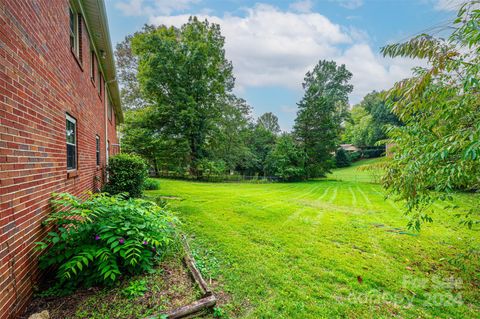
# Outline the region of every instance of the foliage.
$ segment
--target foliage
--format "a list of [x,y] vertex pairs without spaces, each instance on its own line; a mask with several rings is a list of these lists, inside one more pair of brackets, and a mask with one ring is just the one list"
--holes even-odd
[[385,154],[385,150],[384,147],[375,147],[371,148],[366,148],[362,150],[362,157],[365,158],[374,158],[382,156]]
[[213,310],[213,317],[216,318],[226,318],[228,317],[226,313],[222,308],[218,307],[214,307]]
[[386,104],[384,93],[373,91],[365,96],[361,102],[353,107],[350,112],[350,116],[345,124],[345,132],[343,138],[346,143],[350,143],[360,147],[373,146],[384,143],[383,141],[387,138],[386,131],[386,127],[390,125],[397,126],[401,125],[401,123],[395,114],[393,114]]
[[247,137],[247,145],[249,145],[252,156],[250,162],[243,166],[239,168],[239,171],[248,175],[253,175],[257,174],[265,176],[267,167],[266,162],[268,155],[275,146],[276,140],[277,138],[275,134],[268,130],[262,125],[255,124],[255,125],[252,124],[250,128],[249,133]]
[[198,176],[197,167],[200,161],[206,157],[206,143],[210,134],[214,131],[217,121],[221,116],[221,106],[228,93],[232,90],[234,82],[231,63],[225,59],[224,40],[218,24],[212,24],[207,21],[200,22],[196,17],[191,17],[188,22],[178,29],[172,27],[168,28],[164,26],[148,29],[141,33],[136,34],[131,41],[132,50],[138,59],[138,78],[142,95],[152,107],[150,114],[153,127],[160,137],[169,141],[173,140],[187,147],[186,157],[191,175]]
[[52,201],[54,209],[52,214],[47,218],[46,223],[53,227],[43,242],[37,242],[38,249],[47,251],[40,257],[40,267],[44,269],[54,266],[57,270],[57,277],[61,285],[71,284],[89,286],[97,284],[110,284],[116,281],[120,276],[137,274],[151,269],[156,259],[161,259],[169,247],[174,243],[175,235],[174,223],[175,219],[171,214],[151,202],[140,199],[124,199],[123,195],[109,196],[105,193],[95,194],[83,200],[67,193],[55,195]]
[[225,170],[232,172],[238,169],[249,167],[253,159],[253,155],[247,143],[249,134],[251,117],[251,107],[247,104],[245,100],[238,98],[233,95],[229,95],[223,104],[221,117],[217,122],[216,130],[209,139],[207,148],[208,158],[217,162],[222,161],[225,165]]
[[362,155],[360,152],[356,151],[352,152],[350,152],[349,155],[351,162],[354,162],[360,159]]
[[109,158],[107,169],[108,177],[108,181],[104,188],[104,191],[110,194],[114,195],[122,193],[128,193],[128,196],[136,198],[141,197],[146,177],[147,177],[147,167],[143,159],[136,154],[121,153]]
[[338,66],[334,61],[328,61],[322,60],[316,65],[312,71],[307,72],[303,85],[305,92],[304,96],[298,104],[299,110],[295,120],[294,133],[304,151],[306,157],[305,172],[307,178],[323,176],[332,168],[333,162],[331,159],[331,155],[336,149],[339,139],[341,124],[347,113],[348,99],[348,94],[352,92],[353,86],[349,84],[352,74],[346,69],[345,65]]
[[122,289],[122,295],[128,298],[134,298],[139,297],[144,295],[144,294],[147,290],[147,281],[145,280],[134,280],[136,281],[131,281],[128,286]]
[[302,179],[305,175],[304,167],[305,163],[304,158],[304,153],[295,143],[292,136],[288,134],[283,134],[278,138],[277,142],[272,150],[268,155],[266,159],[267,175],[274,176],[284,181],[293,181]]
[[374,137],[372,116],[360,105],[356,105],[351,109],[349,121],[345,122],[345,132],[343,138],[345,142],[353,144],[357,146],[361,147],[369,145],[374,145],[375,142]]
[[[403,43],[390,45],[381,49],[384,55],[393,57],[397,56],[428,59],[428,67],[416,69],[413,77],[397,83],[388,93],[393,111],[406,126],[400,127],[392,127],[389,131],[390,143],[395,144],[394,157],[384,179],[384,184],[394,196],[407,201],[407,210],[411,215],[410,226],[419,229],[422,221],[432,221],[428,208],[434,200],[451,198],[450,194],[456,190],[480,190],[480,127],[478,119],[480,108],[478,100],[480,60],[480,31],[477,26],[480,22],[480,11],[475,8],[479,1],[468,2],[461,8],[455,21],[455,32],[446,40],[423,34]],[[464,211],[465,222],[469,227],[480,222],[477,205],[475,210]]]
[[212,175],[221,175],[225,173],[225,162],[221,161],[213,161],[206,159],[202,159],[198,164],[197,170],[198,170],[201,176],[205,175],[208,177]]
[[278,117],[272,113],[271,112],[267,112],[260,116],[257,120],[257,125],[261,126],[268,131],[274,134],[279,134],[280,132],[280,127],[278,123]]
[[142,96],[137,75],[138,71],[138,57],[133,54],[131,46],[131,42],[132,38],[139,34],[152,31],[154,27],[150,25],[144,25],[142,29],[132,35],[127,35],[124,40],[116,45],[115,56],[117,74],[119,82],[121,83],[120,88],[122,107],[127,110],[139,109],[146,106],[147,102]]
[[351,160],[349,156],[346,151],[342,148],[339,148],[335,153],[335,161],[336,167],[340,168],[341,167],[347,167],[351,165]]
[[150,178],[146,178],[144,184],[144,190],[158,190],[160,187],[160,182],[158,179]]

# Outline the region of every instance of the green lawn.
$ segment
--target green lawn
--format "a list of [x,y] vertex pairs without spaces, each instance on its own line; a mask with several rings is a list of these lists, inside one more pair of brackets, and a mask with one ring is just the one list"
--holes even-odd
[[[435,206],[434,223],[425,226],[420,234],[412,233],[405,229],[406,221],[399,204],[385,199],[382,188],[368,179],[364,182],[349,176],[368,174],[353,167],[334,172],[336,180],[329,179],[298,183],[251,184],[231,183],[220,184],[162,180],[161,189],[148,194],[170,197],[169,204],[178,214],[183,223],[183,228],[190,237],[201,269],[206,277],[213,277],[217,291],[226,293],[224,308],[232,317],[251,318],[478,318],[480,300],[479,279],[474,269],[479,269],[478,261],[462,272],[446,261],[465,251],[468,246],[480,244],[478,231],[469,230],[462,226],[439,205]],[[456,199],[464,205],[478,204],[479,196],[461,195]]]

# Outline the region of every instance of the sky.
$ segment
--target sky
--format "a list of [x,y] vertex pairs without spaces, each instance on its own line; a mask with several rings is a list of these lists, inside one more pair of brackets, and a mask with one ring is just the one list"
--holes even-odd
[[412,68],[425,62],[401,58],[382,58],[379,49],[387,44],[403,41],[424,32],[437,33],[454,18],[461,0],[306,0],[278,1],[262,0],[252,1],[230,0],[106,0],[106,4],[112,41],[114,46],[128,35],[138,30],[145,24],[182,26],[191,15],[220,24],[222,33],[225,37],[226,57],[233,62],[236,81],[234,93],[243,98],[253,107],[253,115],[258,116],[266,112],[272,112],[278,116],[282,130],[288,131],[292,128],[296,114],[297,106],[303,95],[302,83],[305,73],[312,68],[321,59],[334,60],[339,64],[344,64],[353,74],[351,82],[355,87],[350,97],[350,104],[357,104],[369,91],[389,89],[395,82],[410,76]]

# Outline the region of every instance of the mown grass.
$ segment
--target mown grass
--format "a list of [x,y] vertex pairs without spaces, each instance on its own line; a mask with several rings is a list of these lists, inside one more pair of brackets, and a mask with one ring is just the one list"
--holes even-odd
[[[386,199],[380,185],[348,178],[358,173],[356,169],[361,164],[335,172],[337,180],[328,179],[297,183],[248,184],[234,183],[217,184],[162,180],[160,190],[148,193],[153,196],[171,196],[177,198],[168,200],[170,207],[177,211],[185,231],[192,237],[192,244],[206,277],[213,277],[218,284],[216,289],[229,294],[228,303],[221,306],[229,311],[231,317],[252,318],[478,318],[480,298],[478,270],[478,261],[468,264],[465,270],[451,265],[448,260],[480,243],[477,230],[470,230],[458,225],[458,220],[438,203],[435,207],[434,223],[425,226],[419,234],[405,229],[407,221],[400,204]],[[460,195],[456,200],[463,205],[478,205],[479,197],[475,195]],[[343,174],[341,182],[338,177]]]

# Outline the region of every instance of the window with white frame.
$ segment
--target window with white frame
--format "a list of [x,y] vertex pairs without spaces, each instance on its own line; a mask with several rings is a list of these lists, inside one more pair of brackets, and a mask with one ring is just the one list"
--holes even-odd
[[76,121],[73,117],[66,113],[66,137],[67,159],[67,170],[73,170],[77,169],[77,150]]
[[81,22],[81,16],[75,12],[75,11],[71,6],[69,9],[69,22],[70,44],[70,49],[79,60],[80,64],[82,61],[81,39],[82,35],[81,32],[82,27]]

